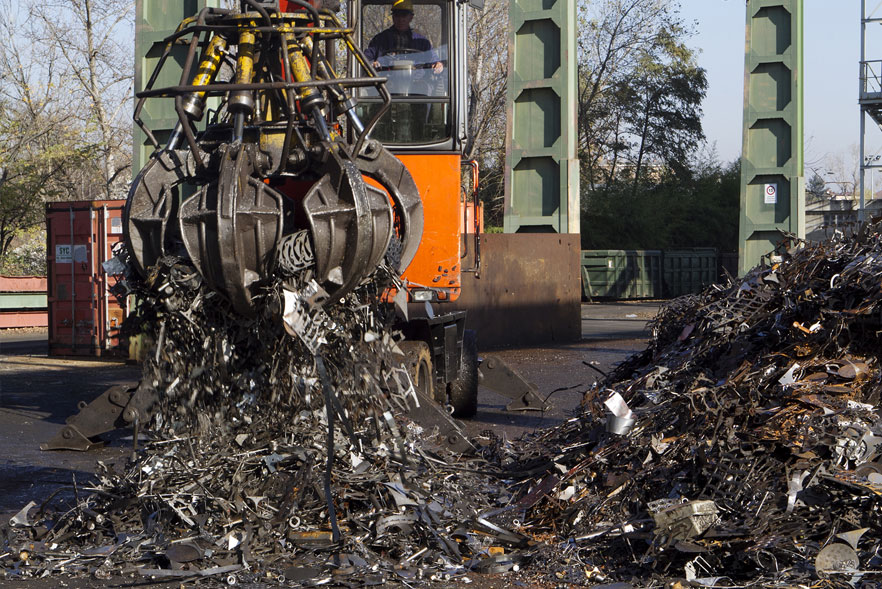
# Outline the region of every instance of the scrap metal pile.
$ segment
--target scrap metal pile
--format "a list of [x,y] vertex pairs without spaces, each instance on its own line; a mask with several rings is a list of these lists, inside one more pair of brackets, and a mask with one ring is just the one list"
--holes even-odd
[[882,304],[882,236],[875,229],[816,246],[801,244],[741,279],[670,303],[654,321],[651,345],[586,393],[579,415],[561,425],[512,443],[489,434],[464,453],[450,451],[443,436],[406,418],[414,391],[390,327],[392,310],[375,302],[395,278],[386,265],[339,304],[317,309],[308,302],[322,292],[308,274],[287,274],[255,295],[256,316],[241,317],[186,264],[165,256],[145,280],[141,316],[157,338],[142,384],[156,391],[157,410],[147,429],[155,436],[124,469],[101,465],[98,481],[78,489],[72,505],[49,499],[26,506],[4,530],[0,566],[8,576],[136,574],[157,579],[207,577],[233,583],[365,585],[397,581],[415,585],[472,573],[524,570],[542,580],[589,586],[616,582],[659,587],[678,579],[682,586],[871,586],[882,567],[882,424],[878,410],[882,380],[879,363]]
[[535,537],[569,539],[551,569],[560,579],[582,583],[638,580],[641,587],[680,577],[695,586],[809,586],[823,578],[827,586],[866,586],[882,572],[882,423],[878,409],[882,380],[879,363],[882,308],[882,240],[876,227],[855,237],[793,248],[726,287],[713,286],[701,294],[672,301],[653,322],[653,342],[585,395],[581,415],[557,429],[540,433],[506,457],[512,470],[530,473],[522,482],[524,493],[510,515]]
[[5,532],[0,566],[11,578],[54,574],[107,576],[131,573],[154,579],[209,577],[236,582],[381,584],[388,579],[411,580],[459,576],[476,567],[468,561],[485,553],[495,533],[478,522],[478,513],[496,503],[498,491],[485,488],[487,479],[475,470],[483,464],[445,449],[451,433],[425,429],[406,418],[415,391],[389,328],[391,309],[377,304],[381,292],[395,280],[386,265],[338,304],[316,310],[305,303],[305,295],[317,292],[315,281],[294,277],[261,291],[255,302],[261,313],[249,320],[235,313],[228,302],[207,287],[191,265],[169,256],[153,268],[143,288],[140,318],[153,329],[156,344],[145,365],[142,385],[156,390],[157,409],[151,423],[142,424],[156,439],[142,446],[136,458],[122,469],[100,464],[98,481],[79,488],[72,506],[50,500],[34,502],[20,512]]

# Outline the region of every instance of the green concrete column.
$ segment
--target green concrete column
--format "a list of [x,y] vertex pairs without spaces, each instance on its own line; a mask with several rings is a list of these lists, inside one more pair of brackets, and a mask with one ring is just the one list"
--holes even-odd
[[[136,0],[135,76],[135,92],[141,91],[145,86],[164,49],[162,41],[165,37],[173,32],[184,18],[195,15],[205,6],[219,6],[220,0]],[[156,98],[147,100],[141,117],[160,142],[167,138],[177,121],[173,100],[166,98]],[[184,45],[178,45],[173,50],[174,59],[178,67],[171,61],[167,62],[154,87],[173,86],[179,84],[181,72],[188,48]],[[153,151],[153,147],[145,135],[135,124],[134,129],[133,174],[138,173]]]
[[803,94],[803,0],[747,0],[745,80],[745,96],[739,240],[739,275],[744,274],[759,263],[762,256],[770,252],[781,239],[779,229],[805,237],[805,208]]
[[510,7],[511,41],[508,87],[507,127],[508,145],[506,164],[504,229],[506,233],[533,233],[540,232],[579,233],[579,173],[577,153],[576,0],[512,0]]

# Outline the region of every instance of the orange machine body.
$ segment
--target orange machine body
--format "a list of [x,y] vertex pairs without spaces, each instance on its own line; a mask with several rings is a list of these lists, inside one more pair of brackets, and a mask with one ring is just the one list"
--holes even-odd
[[[462,254],[460,229],[462,213],[461,192],[461,156],[457,154],[397,154],[414,179],[422,199],[424,223],[422,238],[415,257],[402,276],[412,299],[414,290],[432,290],[435,294],[434,301],[455,301],[459,297],[461,289]],[[366,178],[369,183],[379,188],[379,184]]]

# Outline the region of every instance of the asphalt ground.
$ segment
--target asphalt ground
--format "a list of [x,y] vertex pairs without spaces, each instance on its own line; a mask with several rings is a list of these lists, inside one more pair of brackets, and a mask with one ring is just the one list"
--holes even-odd
[[[67,494],[88,483],[97,461],[112,462],[124,460],[131,451],[131,431],[118,431],[105,436],[106,446],[86,453],[67,451],[41,452],[38,445],[53,436],[81,402],[89,402],[112,385],[138,381],[140,368],[121,361],[47,357],[46,329],[0,331],[0,498],[0,517],[9,518],[32,500],[40,502],[61,488]],[[494,355],[502,359],[535,386],[540,396],[548,401],[550,408],[544,412],[513,413],[506,410],[509,399],[483,387],[479,391],[478,415],[463,423],[467,432],[473,436],[489,430],[501,437],[514,439],[534,430],[554,426],[569,418],[578,407],[583,392],[604,374],[633,353],[644,349],[649,336],[645,324],[657,313],[660,302],[596,303],[582,305],[582,341],[563,345],[487,351],[479,351],[482,358]],[[0,581],[0,587],[57,587],[57,583]],[[67,587],[106,586],[87,581],[66,580]],[[488,579],[481,587],[500,586]]]

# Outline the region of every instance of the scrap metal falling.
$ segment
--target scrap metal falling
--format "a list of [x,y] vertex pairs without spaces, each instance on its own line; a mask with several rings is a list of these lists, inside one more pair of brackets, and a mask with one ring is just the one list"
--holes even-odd
[[221,576],[230,578],[326,583],[333,579],[357,578],[378,583],[390,577],[403,579],[464,574],[463,555],[478,557],[487,539],[469,525],[479,504],[489,510],[496,497],[491,487],[479,502],[463,494],[487,484],[477,471],[484,466],[479,459],[452,452],[471,448],[453,421],[438,407],[434,427],[419,425],[401,416],[432,411],[431,400],[418,397],[390,326],[395,310],[378,302],[381,293],[396,283],[395,272],[384,262],[373,276],[334,305],[319,307],[311,300],[324,295],[307,268],[292,274],[278,268],[278,282],[253,294],[259,314],[242,316],[188,262],[163,256],[143,284],[132,278],[141,303],[132,329],[150,329],[156,344],[145,362],[142,383],[133,392],[143,432],[149,431],[152,438],[122,470],[99,463],[98,479],[79,489],[70,508],[46,502],[29,506],[13,518],[6,532],[2,564],[8,575],[87,574],[100,578],[131,573],[152,578]]
[[562,425],[511,443],[489,434],[451,450],[447,434],[456,426],[425,429],[407,417],[415,392],[399,359],[388,312],[375,300],[395,278],[385,265],[368,281],[345,296],[343,304],[317,308],[308,302],[318,291],[308,273],[290,274],[255,294],[257,313],[246,319],[181,260],[164,256],[143,285],[140,318],[152,328],[158,345],[146,364],[142,386],[155,392],[150,421],[140,424],[154,436],[124,468],[101,465],[97,480],[81,485],[69,500],[34,500],[4,527],[1,565],[7,577],[132,574],[156,579],[218,577],[222,580],[306,584],[427,583],[479,573],[521,572],[519,578],[591,586],[618,582],[638,586],[866,586],[882,569],[882,423],[878,410],[882,381],[879,360],[882,319],[882,236],[874,227],[818,245],[794,244],[775,261],[730,284],[670,302],[654,321],[651,344],[586,393],[579,413]]

